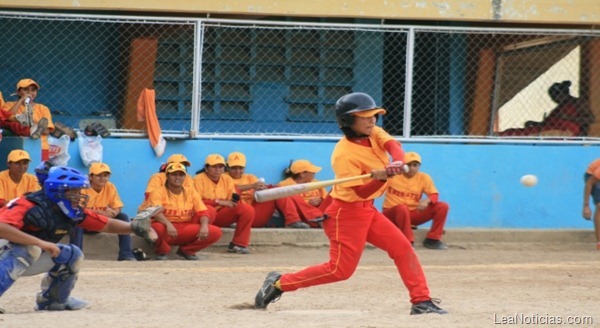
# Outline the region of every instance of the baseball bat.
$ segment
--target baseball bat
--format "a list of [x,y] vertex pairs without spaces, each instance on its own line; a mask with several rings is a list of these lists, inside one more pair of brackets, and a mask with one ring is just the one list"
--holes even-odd
[[257,191],[254,193],[254,197],[257,202],[264,202],[291,196],[305,192],[347,182],[371,177],[370,173],[346,178],[344,178],[313,182],[279,187]]

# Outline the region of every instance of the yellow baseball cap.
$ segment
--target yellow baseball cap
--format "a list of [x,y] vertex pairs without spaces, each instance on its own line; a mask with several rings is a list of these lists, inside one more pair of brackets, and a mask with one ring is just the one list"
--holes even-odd
[[31,161],[29,154],[25,151],[23,150],[17,149],[10,152],[7,159],[7,162],[17,162],[25,159],[29,161]]
[[293,162],[290,168],[293,174],[297,174],[302,172],[306,172],[315,173],[319,172],[322,168],[314,165],[309,161],[307,160],[298,160],[294,162]]
[[221,155],[217,154],[211,154],[207,156],[205,160],[205,164],[207,164],[211,166],[220,164],[225,165],[225,161],[224,159]]
[[407,163],[415,162],[422,163],[421,160],[421,158],[419,154],[415,152],[406,152],[404,156],[404,162]]
[[191,166],[191,164],[186,157],[182,154],[174,154],[167,158],[167,164],[170,163],[181,163],[185,165],[186,166]]
[[227,159],[227,163],[229,167],[239,166],[244,167],[246,166],[246,158],[244,154],[240,152],[233,152],[229,154]]
[[31,85],[35,85],[38,90],[40,89],[40,85],[32,79],[26,78],[27,79],[22,79],[18,82],[16,87],[17,91],[21,88],[25,88],[30,86]]
[[187,174],[185,165],[182,163],[176,162],[174,162],[167,165],[166,172],[167,174],[177,172],[182,172],[186,174]]
[[89,174],[98,175],[106,172],[110,174],[112,173],[109,166],[108,165],[103,163],[95,162],[96,163],[92,163],[89,169]]
[[371,110],[356,112],[357,113],[352,113],[352,115],[360,117],[371,117],[377,114],[386,114],[386,110],[381,108],[376,108]]

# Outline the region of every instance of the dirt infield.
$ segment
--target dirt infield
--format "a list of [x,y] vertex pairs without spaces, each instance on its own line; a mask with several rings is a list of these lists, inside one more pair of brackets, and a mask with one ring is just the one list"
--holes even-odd
[[575,322],[582,323],[562,326],[600,327],[600,252],[593,249],[590,243],[553,244],[549,243],[497,243],[452,244],[448,251],[431,251],[418,246],[417,251],[425,270],[433,296],[442,300],[441,305],[450,315],[429,315],[411,316],[407,293],[391,261],[383,251],[368,247],[354,276],[347,281],[305,289],[283,294],[281,300],[265,310],[248,309],[267,272],[274,270],[291,271],[327,260],[327,247],[265,246],[253,247],[251,255],[231,255],[220,246],[201,253],[203,261],[191,262],[179,260],[174,254],[171,261],[121,262],[109,260],[85,260],[74,294],[93,303],[87,310],[68,312],[33,312],[34,296],[38,290],[41,276],[21,278],[0,300],[0,304],[8,313],[0,316],[0,327],[145,327],[391,327],[454,327],[543,326],[550,321]]

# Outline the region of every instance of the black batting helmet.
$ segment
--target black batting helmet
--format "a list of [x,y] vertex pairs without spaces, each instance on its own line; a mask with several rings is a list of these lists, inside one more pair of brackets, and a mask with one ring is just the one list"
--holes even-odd
[[348,128],[354,123],[354,113],[362,112],[382,108],[375,104],[375,102],[372,97],[365,93],[356,92],[354,93],[347,94],[338,99],[335,106],[337,123],[342,128]]

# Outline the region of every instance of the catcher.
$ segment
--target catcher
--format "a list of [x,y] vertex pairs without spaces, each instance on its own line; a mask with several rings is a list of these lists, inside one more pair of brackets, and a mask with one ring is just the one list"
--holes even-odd
[[[163,207],[153,207],[139,213],[131,223],[108,218],[85,209],[87,197],[81,193],[82,189],[90,187],[87,176],[77,170],[67,167],[51,167],[41,190],[12,200],[0,210],[0,297],[9,289],[20,276],[29,276],[47,272],[41,283],[41,290],[37,295],[35,309],[55,311],[84,309],[89,306],[89,302],[69,296],[74,287],[83,257],[82,251],[76,246],[57,243],[76,225],[89,230],[120,234],[133,233],[153,243],[157,235],[150,226],[150,218],[161,211]],[[0,308],[0,314],[5,312]]]

